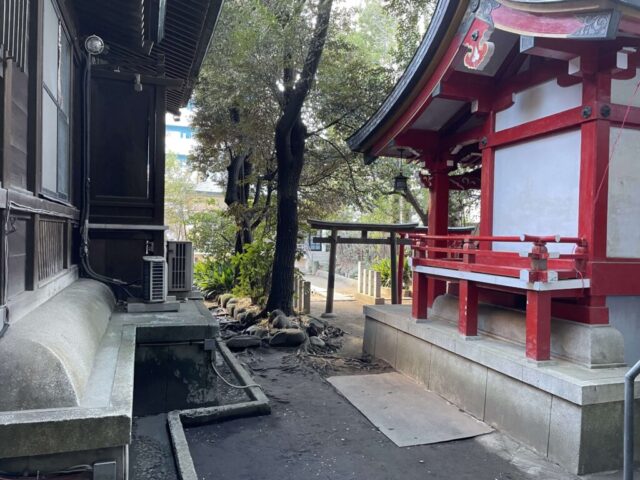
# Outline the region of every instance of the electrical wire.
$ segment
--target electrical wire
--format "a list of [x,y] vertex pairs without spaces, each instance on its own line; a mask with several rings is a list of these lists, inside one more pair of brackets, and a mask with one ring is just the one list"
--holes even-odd
[[246,389],[254,387],[256,387],[262,390],[262,386],[259,385],[255,383],[246,385],[235,385],[226,380],[222,375],[217,369],[213,360],[212,359],[211,364],[211,365],[214,371],[219,378],[227,385],[232,388],[239,389]]
[[87,53],[85,61],[85,66],[83,78],[84,88],[83,117],[84,129],[82,164],[83,169],[82,173],[84,178],[82,195],[83,197],[80,224],[81,243],[80,250],[80,254],[81,264],[85,272],[91,277],[104,283],[113,285],[123,290],[130,297],[134,297],[126,287],[132,285],[125,281],[100,274],[94,271],[90,263],[89,256],[89,228],[90,206],[90,189],[91,185],[90,166],[90,136],[91,132],[90,127],[91,91],[90,83],[91,79],[91,68],[92,60],[91,55]]
[[7,305],[8,297],[8,271],[9,249],[8,234],[9,236],[9,227],[11,215],[11,202],[9,201],[9,193],[7,193],[7,205],[4,213],[2,239],[2,248],[3,262],[1,274],[2,284],[1,300],[2,304],[0,307],[4,309],[4,315],[2,328],[0,331],[0,339],[4,336],[10,325],[9,316],[9,310]]

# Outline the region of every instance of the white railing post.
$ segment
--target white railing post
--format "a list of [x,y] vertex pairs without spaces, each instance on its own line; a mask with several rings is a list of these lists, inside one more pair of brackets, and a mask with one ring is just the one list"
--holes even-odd
[[381,297],[381,276],[379,272],[375,271],[374,272],[374,286],[373,297],[377,299]]
[[377,273],[373,270],[368,270],[369,276],[369,288],[367,293],[370,297],[374,295],[375,283],[375,273]]
[[302,312],[305,314],[310,314],[311,289],[311,282],[307,281],[303,283],[303,295]]

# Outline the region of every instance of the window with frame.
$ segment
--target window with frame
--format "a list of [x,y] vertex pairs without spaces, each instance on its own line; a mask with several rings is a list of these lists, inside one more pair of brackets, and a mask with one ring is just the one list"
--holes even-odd
[[44,5],[42,43],[43,60],[42,107],[42,187],[43,193],[65,200],[69,200],[70,150],[70,125],[72,62],[71,42],[65,30],[59,13],[52,0],[45,0]]

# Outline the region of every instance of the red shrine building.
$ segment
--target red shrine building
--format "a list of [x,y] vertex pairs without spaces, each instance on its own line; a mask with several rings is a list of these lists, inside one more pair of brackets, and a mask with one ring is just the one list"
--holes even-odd
[[[399,157],[420,164],[423,183],[430,191],[428,234],[412,234],[414,299],[411,306],[366,306],[365,350],[385,360],[480,419],[495,426],[578,474],[619,468],[622,463],[623,374],[640,356],[640,2],[619,0],[546,1],[542,0],[440,0],[426,35],[403,76],[376,113],[348,141],[353,150],[364,153],[367,163],[379,157]],[[481,189],[479,234],[472,236],[448,234],[449,191],[463,188]]]

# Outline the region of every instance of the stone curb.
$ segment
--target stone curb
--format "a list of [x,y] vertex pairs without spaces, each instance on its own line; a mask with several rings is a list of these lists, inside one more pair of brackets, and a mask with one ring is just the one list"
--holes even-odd
[[[246,389],[252,401],[235,404],[173,411],[168,413],[168,426],[178,475],[181,480],[199,480],[197,475],[184,430],[184,426],[194,426],[207,424],[244,417],[266,415],[272,413],[269,401],[262,389],[255,385]],[[250,385],[255,383],[252,378],[239,361],[227,347],[225,343],[218,338],[216,342],[220,352],[234,374],[240,381],[242,385]]]

